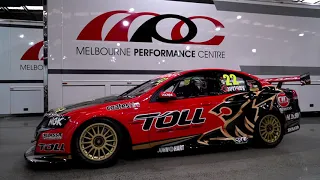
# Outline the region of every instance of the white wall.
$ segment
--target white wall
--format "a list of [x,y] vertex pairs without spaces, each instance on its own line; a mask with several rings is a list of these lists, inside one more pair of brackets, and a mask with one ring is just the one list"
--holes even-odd
[[[320,22],[319,18],[313,18],[273,15],[219,11],[211,4],[191,3],[160,0],[94,0],[90,1],[84,0],[63,0],[59,1],[48,1],[49,45],[49,108],[54,108],[67,104],[63,96],[72,96],[72,93],[66,94],[63,82],[82,85],[76,88],[80,91],[86,91],[82,88],[87,85],[105,86],[105,95],[110,95],[112,83],[126,84],[131,81],[137,81],[146,80],[155,76],[154,71],[178,70],[198,68],[224,68],[240,70],[240,66],[274,66],[295,67],[302,70],[309,68],[320,68]],[[174,14],[186,17],[203,16],[216,20],[224,25],[219,28],[205,18],[192,20],[198,31],[192,42],[204,42],[215,36],[224,36],[224,40],[218,45],[185,44],[181,42],[177,44],[162,42],[153,37],[152,42],[128,42],[137,30],[147,21],[157,15]],[[134,49],[141,49],[191,51],[195,53],[194,57],[145,56],[140,54],[134,54]],[[320,99],[316,95],[320,86],[312,86],[311,90],[305,91],[299,87],[299,97],[310,97],[316,107],[310,109],[307,102],[302,103],[302,111],[320,110]],[[157,24],[156,31],[164,38],[171,40],[172,29],[180,20],[172,18],[164,19]],[[130,50],[129,54],[124,55],[104,54],[92,55],[90,51],[101,48],[115,48],[119,50]],[[208,53],[214,51],[225,55],[217,57],[203,57],[204,52]],[[83,30],[90,22],[94,24],[88,30],[85,36],[79,36]],[[126,11],[135,9],[133,12],[126,12],[116,13],[108,18],[106,13],[113,11]],[[183,25],[180,32],[184,38],[188,33],[188,27]],[[320,80],[320,71],[312,74],[312,80]],[[135,19],[129,14],[147,12],[146,14]],[[94,98],[95,91],[88,91],[85,98]],[[274,75],[271,69],[270,74],[260,72],[268,77]],[[287,75],[286,72],[277,72],[277,76]],[[149,26],[144,36],[152,31]],[[303,73],[298,70],[291,75]],[[130,73],[131,70],[137,70],[138,73]],[[115,36],[111,37],[110,32],[114,32]],[[113,29],[119,23],[119,29]],[[77,48],[83,51],[77,53]],[[62,73],[58,70],[68,70]],[[125,20],[128,26],[123,25]],[[113,70],[122,70],[117,73]]]
[[[39,60],[42,56],[42,47],[39,51],[34,48],[34,52],[24,57],[30,57],[29,59],[22,58],[27,51],[37,43],[42,41],[43,35],[40,23],[29,23],[2,21],[0,24],[0,94],[0,114],[42,113],[43,111],[43,69],[43,61]],[[37,26],[40,28],[30,28],[30,26]],[[39,59],[31,58],[33,55]],[[13,26],[11,27],[5,27],[7,26]]]

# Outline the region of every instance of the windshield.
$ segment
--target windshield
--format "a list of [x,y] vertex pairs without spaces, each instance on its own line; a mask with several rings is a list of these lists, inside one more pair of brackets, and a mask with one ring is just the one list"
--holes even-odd
[[119,96],[119,97],[124,98],[129,98],[136,97],[145,93],[154,87],[158,86],[160,84],[168,79],[167,77],[163,78],[158,78],[147,81],[141,84],[130,89]]

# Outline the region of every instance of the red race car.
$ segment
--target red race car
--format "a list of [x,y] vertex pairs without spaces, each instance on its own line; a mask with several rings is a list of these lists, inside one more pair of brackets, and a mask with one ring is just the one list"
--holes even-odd
[[[222,69],[198,69],[169,73],[150,80],[129,90],[118,96],[106,97],[64,107],[47,112],[36,129],[34,145],[24,153],[27,161],[32,163],[43,162],[55,163],[74,159],[95,166],[110,164],[116,161],[119,155],[129,150],[137,150],[155,148],[160,153],[183,151],[195,147],[204,147],[224,143],[243,144],[251,142],[256,146],[269,147],[274,147],[278,145],[285,134],[300,130],[300,111],[297,94],[295,90],[281,88],[282,82],[299,81],[303,84],[310,84],[310,74],[305,74],[300,76],[265,79],[260,79],[252,75],[238,71]],[[270,84],[274,82],[278,82],[277,86]]]

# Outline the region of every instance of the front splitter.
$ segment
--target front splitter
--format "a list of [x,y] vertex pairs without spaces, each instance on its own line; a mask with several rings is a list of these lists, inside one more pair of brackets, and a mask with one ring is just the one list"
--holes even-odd
[[71,159],[71,156],[69,155],[50,154],[35,155],[35,145],[31,147],[24,153],[24,156],[27,162],[33,164],[43,163],[48,164],[66,163],[67,161]]

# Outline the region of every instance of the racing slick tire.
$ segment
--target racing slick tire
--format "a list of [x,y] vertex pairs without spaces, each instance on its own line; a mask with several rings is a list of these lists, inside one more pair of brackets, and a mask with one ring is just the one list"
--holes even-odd
[[267,114],[263,116],[262,116],[257,120],[254,131],[253,142],[253,146],[259,148],[273,148],[277,146],[282,140],[284,136],[284,124],[280,117],[276,114]]
[[111,166],[117,162],[120,150],[123,140],[123,136],[121,132],[121,128],[115,123],[111,120],[107,119],[94,119],[84,123],[78,128],[73,139],[72,148],[73,159],[77,162],[81,163],[81,165],[85,165],[91,168],[97,168]]

